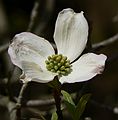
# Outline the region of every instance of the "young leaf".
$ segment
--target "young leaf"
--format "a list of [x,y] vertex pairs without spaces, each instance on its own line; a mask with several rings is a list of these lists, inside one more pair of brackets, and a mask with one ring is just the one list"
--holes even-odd
[[82,96],[79,101],[76,107],[74,118],[74,120],[79,120],[85,109],[87,103],[91,95],[92,94],[86,94]]
[[72,118],[74,118],[75,110],[76,107],[69,103],[70,102],[65,101],[65,104],[69,113],[71,114]]
[[70,95],[70,94],[63,90],[61,92],[63,96],[64,100],[66,106],[68,111],[71,113],[72,117],[73,118],[74,118],[75,110],[76,106],[75,108],[75,104],[72,99]]
[[70,94],[63,90],[61,90],[62,96],[63,94],[64,101],[66,101],[74,106],[75,106],[75,104],[72,99],[70,95]]
[[56,112],[55,111],[52,115],[51,120],[58,120],[58,117]]

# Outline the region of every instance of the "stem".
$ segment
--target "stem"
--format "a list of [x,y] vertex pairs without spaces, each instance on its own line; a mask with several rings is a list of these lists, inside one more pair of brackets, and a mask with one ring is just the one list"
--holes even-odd
[[17,110],[16,115],[17,116],[16,120],[21,120],[21,108],[23,95],[24,91],[26,88],[28,84],[28,82],[25,82],[22,87],[20,91],[16,105]]
[[56,111],[58,116],[58,120],[63,120],[62,110],[61,109],[61,96],[60,98],[61,92],[61,85],[59,81],[58,76],[56,76],[53,81],[48,84],[54,89],[53,94],[54,98],[57,111]]
[[58,116],[58,120],[63,120],[63,117],[61,107],[61,100],[60,93],[61,95],[61,90],[59,90],[55,89],[54,92],[54,97],[57,110],[58,111],[56,111]]

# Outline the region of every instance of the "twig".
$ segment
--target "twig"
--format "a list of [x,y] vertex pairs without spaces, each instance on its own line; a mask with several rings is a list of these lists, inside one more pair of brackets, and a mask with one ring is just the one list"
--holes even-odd
[[[46,120],[43,116],[46,114],[41,112],[41,111],[34,108],[29,108],[29,107],[25,109],[29,114],[28,114],[27,118],[31,118],[32,117],[33,118],[37,118],[37,120]],[[30,119],[28,119],[28,120],[29,120]]]
[[17,110],[16,115],[17,113],[17,120],[21,120],[21,108],[23,95],[24,91],[26,88],[28,84],[28,82],[25,82],[22,87],[20,91],[16,105]]
[[[44,100],[31,100],[26,103],[26,106],[29,107],[34,107],[45,106],[54,105],[55,103],[55,101],[53,97],[52,99]],[[90,102],[92,104],[101,108],[106,109],[113,112],[114,108],[115,107],[113,107],[103,104],[91,99]],[[64,102],[64,99],[62,99],[62,102]]]
[[38,14],[39,1],[36,1],[34,4],[34,6],[31,13],[30,20],[27,31],[31,31],[33,27],[35,20]]
[[[55,103],[55,101],[53,97],[52,99],[44,100],[31,100],[26,103],[26,106],[29,107],[34,107],[45,106],[54,105]],[[90,102],[92,104],[100,108],[106,109],[113,112],[114,111],[114,107],[113,107],[103,104],[91,99]],[[62,99],[62,102],[64,102],[64,99]]]
[[6,43],[5,44],[0,46],[0,53],[4,52],[6,49],[7,51],[7,49],[9,45],[10,44]]
[[21,106],[21,102],[23,97],[24,90],[25,90],[28,84],[28,82],[25,82],[22,87],[19,94],[17,102],[18,107],[19,106]]
[[38,16],[40,16],[38,20],[38,22],[35,28],[34,29],[34,33],[38,35],[40,35],[44,32],[43,31],[46,27],[50,19],[51,19],[52,13],[54,9],[54,4],[55,0],[43,0],[42,2],[41,0],[40,6],[39,10],[40,9]]
[[38,106],[36,107],[40,106],[44,106],[53,105],[55,104],[55,100],[53,99],[48,99],[44,100],[31,100],[26,103],[26,106],[31,107],[33,107]]
[[93,44],[92,47],[94,49],[98,49],[102,47],[105,47],[117,41],[118,41],[118,32],[117,34],[108,39],[103,41],[96,44]]

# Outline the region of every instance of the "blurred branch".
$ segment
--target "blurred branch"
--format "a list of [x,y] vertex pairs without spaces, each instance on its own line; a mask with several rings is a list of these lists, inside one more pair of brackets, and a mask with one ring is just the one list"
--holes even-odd
[[37,22],[37,24],[34,30],[34,33],[38,35],[41,35],[43,31],[46,27],[48,23],[51,18],[52,13],[54,9],[54,0],[43,0],[42,2],[41,0],[40,7],[39,15],[38,13],[39,18]]
[[[44,106],[54,105],[55,103],[55,101],[53,97],[52,99],[40,100],[29,100],[26,104],[27,107],[38,107],[41,106],[39,107]],[[95,106],[105,109],[110,110],[108,111],[112,111],[115,109],[113,107],[103,104],[91,99],[90,102],[92,104]],[[64,99],[62,99],[62,102],[64,102]]]
[[10,116],[10,120],[16,120],[17,116],[16,118],[16,109],[14,109],[15,107],[15,103],[13,102],[9,102],[7,106],[8,110],[10,114],[9,118]]
[[55,104],[55,100],[52,98],[53,99],[40,100],[29,100],[26,104],[26,106],[31,107],[39,106],[43,106],[54,105]]
[[34,6],[31,13],[30,20],[27,31],[31,31],[33,27],[35,20],[38,14],[39,0],[35,2],[34,5]]
[[113,17],[113,22],[118,22],[118,13],[117,15]]
[[8,49],[9,43],[5,43],[5,44],[0,46],[0,53],[1,53]]
[[17,116],[17,120],[21,120],[21,108],[23,95],[26,88],[28,84],[28,82],[25,82],[22,87],[19,94],[16,105],[17,113],[16,111]]
[[27,118],[37,118],[39,120],[46,120],[44,117],[44,115],[46,115],[44,111],[43,114],[40,110],[33,108],[26,108],[26,110],[28,113]]
[[107,46],[117,41],[118,41],[118,32],[117,34],[108,39],[103,41],[96,44],[93,44],[92,47],[95,51],[96,50]]
[[[50,106],[55,104],[55,101],[53,97],[52,99],[40,100],[31,100],[26,103],[26,106],[29,107],[39,107],[44,106],[42,107],[46,106]],[[114,114],[118,114],[118,112],[116,112],[116,107],[118,110],[117,106],[114,106],[114,107],[100,103],[94,100],[90,99],[90,104],[92,104],[97,107],[108,110],[114,113]],[[64,102],[64,100],[62,97],[62,102]]]
[[4,34],[8,29],[8,25],[7,16],[5,12],[4,5],[3,7],[3,2],[0,0],[0,34]]

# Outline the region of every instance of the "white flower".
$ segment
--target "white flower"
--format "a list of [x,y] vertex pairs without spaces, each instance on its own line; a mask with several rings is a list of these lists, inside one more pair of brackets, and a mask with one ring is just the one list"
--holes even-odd
[[[69,9],[65,9],[59,13],[56,23],[54,35],[54,40],[56,44],[58,52],[58,54],[61,54],[65,56],[70,60],[72,67],[71,66],[72,71],[67,75],[63,75],[59,77],[59,81],[62,83],[70,83],[86,81],[92,78],[103,71],[107,57],[103,54],[97,55],[93,53],[89,53],[82,55],[79,59],[75,61],[81,54],[85,48],[87,42],[88,34],[88,24],[83,14],[83,12],[79,13],[75,13],[72,9],[68,8]],[[46,83],[52,81],[56,75],[59,75],[55,72],[56,73],[47,70],[45,61],[47,60],[48,56],[54,55],[56,53],[55,52],[52,46],[48,41],[29,32],[23,32],[14,36],[12,44],[9,47],[8,52],[11,58],[11,60],[14,64],[22,69],[25,76],[24,81],[36,81],[42,83]]]

